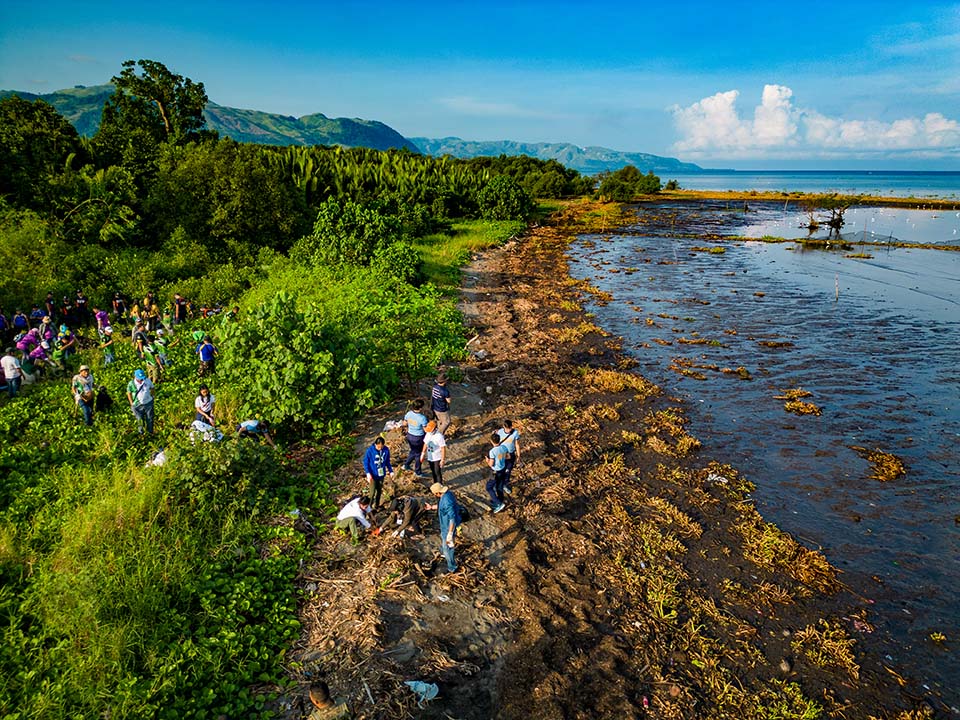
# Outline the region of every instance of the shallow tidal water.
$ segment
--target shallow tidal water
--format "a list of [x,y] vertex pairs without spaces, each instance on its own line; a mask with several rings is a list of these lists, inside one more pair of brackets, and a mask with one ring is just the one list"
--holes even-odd
[[[893,665],[920,679],[949,705],[960,708],[960,436],[960,252],[879,247],[856,248],[874,257],[854,260],[837,251],[805,251],[793,243],[723,242],[724,254],[707,253],[704,239],[636,235],[652,228],[649,222],[618,234],[582,236],[570,249],[571,274],[614,296],[608,305],[587,304],[601,327],[624,338],[624,347],[640,362],[640,372],[683,401],[690,419],[689,431],[703,442],[701,456],[731,463],[758,487],[754,495],[760,513],[810,547],[820,548],[843,573],[842,579],[862,597],[877,628],[870,634],[848,629],[858,642],[879,650]],[[892,452],[906,463],[907,475],[887,484],[870,478],[870,464],[849,447],[855,445]],[[797,416],[786,412],[777,396],[790,387],[808,389],[822,416]],[[669,369],[678,360],[707,379],[699,380]],[[742,366],[752,374],[750,381],[718,370]],[[934,631],[947,635],[947,650],[928,638]],[[682,344],[679,339],[706,339],[710,344]]]

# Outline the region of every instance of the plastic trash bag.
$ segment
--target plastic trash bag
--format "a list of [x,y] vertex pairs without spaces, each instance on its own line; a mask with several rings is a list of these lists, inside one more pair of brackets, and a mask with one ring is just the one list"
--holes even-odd
[[437,685],[432,683],[427,683],[417,680],[412,681],[405,681],[405,683],[417,697],[419,707],[422,707],[424,702],[427,702],[435,698],[439,694],[439,689]]

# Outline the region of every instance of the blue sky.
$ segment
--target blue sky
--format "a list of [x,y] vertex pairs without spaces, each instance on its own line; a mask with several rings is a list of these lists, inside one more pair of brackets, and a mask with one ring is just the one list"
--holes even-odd
[[574,143],[679,157],[706,167],[795,168],[960,169],[960,2],[679,2],[651,5],[610,1],[595,9],[582,2],[518,3],[254,2],[209,3],[29,2],[9,0],[0,6],[0,88],[44,93],[78,84],[101,84],[119,72],[123,60],[149,57],[204,85],[211,100],[220,104],[299,116],[311,113],[381,120],[407,136]]

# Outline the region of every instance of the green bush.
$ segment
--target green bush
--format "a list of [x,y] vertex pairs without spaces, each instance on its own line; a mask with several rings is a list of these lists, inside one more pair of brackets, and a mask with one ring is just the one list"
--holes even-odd
[[478,195],[478,203],[482,217],[491,220],[522,220],[530,217],[535,209],[535,204],[530,196],[517,181],[510,177],[503,175],[498,175],[490,180]]

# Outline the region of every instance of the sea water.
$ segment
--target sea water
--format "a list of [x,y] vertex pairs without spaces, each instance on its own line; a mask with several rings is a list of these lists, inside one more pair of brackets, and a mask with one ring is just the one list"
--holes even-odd
[[[646,236],[652,223],[644,223],[621,234],[582,237],[571,249],[571,273],[614,295],[609,305],[590,307],[602,327],[624,338],[626,348],[640,363],[639,372],[685,400],[691,432],[704,443],[700,456],[733,464],[758,487],[754,496],[761,514],[825,555],[844,572],[843,581],[876,605],[865,604],[877,626],[873,635],[852,634],[940,692],[945,701],[960,707],[960,666],[928,637],[937,631],[954,640],[960,638],[960,363],[960,252],[865,246],[856,251],[873,257],[852,258],[849,251],[804,250],[797,243],[725,242],[723,255],[706,252],[704,239]],[[852,447],[884,450],[901,458],[908,468],[905,476],[887,484],[870,478],[870,466]],[[802,417],[786,413],[779,395],[791,387],[807,390],[823,415]],[[677,359],[700,366],[706,380],[698,380],[667,369]],[[726,230],[736,236],[753,218],[731,217]],[[709,369],[747,367],[751,380]],[[653,206],[639,212],[656,214],[661,224],[669,208]],[[717,344],[683,344],[678,339],[706,339]]]
[[730,170],[682,174],[660,173],[663,184],[672,179],[677,180],[681,188],[696,190],[772,191],[818,193],[862,194],[889,197],[943,198],[948,199],[960,198],[960,172],[882,171],[833,171],[825,170],[803,171],[736,171]]

